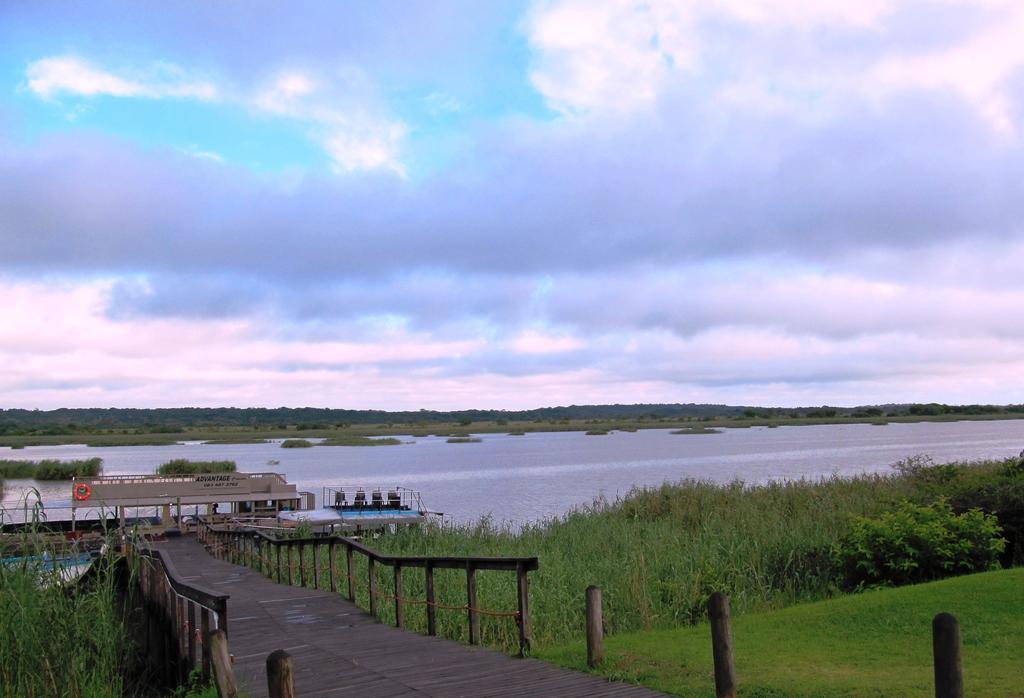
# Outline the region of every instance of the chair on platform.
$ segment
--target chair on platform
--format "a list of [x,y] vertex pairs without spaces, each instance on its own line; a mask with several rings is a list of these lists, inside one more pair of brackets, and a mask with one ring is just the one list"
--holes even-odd
[[366,499],[365,492],[361,489],[356,492],[354,499],[354,504],[356,508],[361,508],[366,506]]
[[396,491],[388,491],[388,508],[393,509],[401,509],[401,499],[399,495]]
[[334,507],[340,508],[346,505],[346,496],[345,492],[340,490],[336,490],[334,497]]
[[384,502],[382,494],[378,489],[372,493],[372,506],[379,510],[383,508],[383,504]]

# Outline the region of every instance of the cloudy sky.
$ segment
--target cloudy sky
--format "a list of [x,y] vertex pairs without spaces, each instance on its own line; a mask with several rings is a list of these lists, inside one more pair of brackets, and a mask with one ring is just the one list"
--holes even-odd
[[0,4],[0,407],[233,405],[374,408],[524,407],[605,402],[718,402],[773,405],[1024,401],[1024,5],[1017,0],[608,0],[329,3],[315,2],[37,2]]

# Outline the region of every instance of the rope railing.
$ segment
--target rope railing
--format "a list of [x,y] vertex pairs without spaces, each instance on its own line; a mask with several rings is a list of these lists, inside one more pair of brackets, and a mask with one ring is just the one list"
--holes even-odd
[[[538,569],[537,557],[408,556],[385,554],[353,539],[338,535],[302,538],[276,538],[259,529],[237,524],[215,525],[201,518],[197,532],[210,554],[233,563],[251,567],[280,583],[320,589],[326,582],[332,592],[339,592],[339,583],[347,586],[345,597],[356,603],[357,578],[354,567],[354,555],[359,554],[366,558],[368,609],[371,615],[378,616],[378,601],[393,602],[396,627],[404,627],[404,607],[423,606],[426,610],[427,634],[437,635],[436,609],[466,612],[469,644],[480,644],[480,617],[513,618],[517,624],[520,655],[529,648],[528,572]],[[478,570],[515,572],[517,584],[517,610],[510,611],[481,608],[477,602],[476,574]],[[438,569],[464,569],[466,576],[466,603],[457,605],[437,602],[434,573]],[[425,599],[412,599],[402,594],[402,570],[409,567],[424,568]],[[377,590],[377,564],[393,568],[393,594]],[[343,569],[339,569],[337,548],[345,548],[345,563]],[[306,548],[311,548],[311,565],[307,564]],[[320,554],[327,547],[327,559],[321,563]]]

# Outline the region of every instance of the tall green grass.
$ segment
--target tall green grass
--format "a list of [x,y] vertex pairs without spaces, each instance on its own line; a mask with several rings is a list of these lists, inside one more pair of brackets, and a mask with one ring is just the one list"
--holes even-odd
[[401,440],[396,438],[372,438],[367,436],[353,435],[347,434],[328,438],[316,444],[320,446],[380,446],[397,445],[401,444]]
[[98,475],[102,469],[102,459],[98,458],[68,461],[50,460],[32,461],[10,460],[0,460],[0,476],[12,479],[29,479],[49,481],[54,480],[70,480],[75,477]]
[[[850,529],[856,516],[877,516],[907,500],[928,503],[947,496],[959,511],[994,501],[1007,538],[1015,540],[1013,524],[1024,512],[1024,463],[1013,461],[934,466],[909,460],[891,474],[753,485],[690,481],[637,490],[613,502],[600,500],[562,516],[516,529],[485,518],[471,524],[430,524],[364,540],[383,552],[405,555],[539,557],[539,570],[529,573],[531,635],[534,645],[544,648],[583,637],[582,601],[585,588],[593,583],[603,588],[605,628],[610,634],[694,624],[704,619],[707,596],[715,590],[729,594],[734,614],[775,609],[841,595],[843,574],[834,546]],[[437,616],[439,635],[467,640],[465,571],[435,570],[435,588],[439,605]],[[476,575],[479,608],[507,613],[517,610],[515,574],[481,570]],[[426,627],[424,570],[406,567],[402,574],[406,626],[422,632]],[[481,620],[482,642],[514,652],[518,645],[517,628],[510,616],[484,616]],[[385,622],[394,622],[393,569],[377,564],[378,616]],[[353,573],[358,604],[368,609],[368,570],[365,558],[357,554]],[[320,557],[320,588],[330,587],[325,546]],[[338,589],[346,590],[344,554],[338,546]],[[312,569],[312,552],[307,545],[306,567]],[[1021,564],[1016,556],[1003,562]]]
[[157,474],[164,475],[173,475],[207,473],[214,473],[235,472],[237,468],[235,461],[192,461],[185,459],[175,459],[162,464],[157,469]]
[[90,583],[66,587],[60,586],[31,566],[13,565],[0,568],[0,695],[27,698],[59,696],[73,698],[115,698],[126,694],[126,679],[132,655],[128,633],[120,609],[114,573],[108,561],[97,561],[106,568],[90,578]]
[[[836,592],[836,571],[830,547],[847,527],[851,515],[875,515],[906,494],[897,479],[881,477],[835,478],[818,483],[792,482],[748,488],[741,483],[725,485],[694,481],[633,492],[617,503],[600,501],[559,518],[515,530],[484,520],[472,525],[430,525],[374,540],[372,544],[393,553],[482,556],[538,556],[541,568],[530,575],[530,615],[534,642],[544,645],[580,637],[583,630],[580,608],[585,587],[593,583],[603,588],[605,628],[611,633],[692,623],[703,617],[707,596],[714,590],[730,594],[735,612],[780,607],[801,601],[824,598]],[[482,572],[477,574],[480,603],[486,608],[515,610],[515,575]],[[516,628],[512,622],[485,620],[484,638],[508,649],[516,647]],[[451,636],[463,637],[464,614],[447,613],[443,625]],[[452,591],[455,604],[464,603],[464,582],[455,577],[450,583],[437,582],[437,588]],[[406,584],[406,594],[422,596],[422,584],[414,576]],[[425,615],[412,608],[409,614],[412,624],[425,624]],[[378,582],[382,590],[392,587],[386,575]]]

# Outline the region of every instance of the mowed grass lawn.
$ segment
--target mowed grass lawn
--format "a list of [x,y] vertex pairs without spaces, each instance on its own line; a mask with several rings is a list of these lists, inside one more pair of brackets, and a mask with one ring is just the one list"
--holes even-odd
[[[969,696],[1024,696],[1024,567],[965,576],[921,585],[869,592],[733,618],[734,653],[740,697],[933,696],[931,620],[937,612],[948,611],[960,620],[965,694]],[[681,696],[714,696],[709,627],[705,624],[666,630],[645,631],[605,637],[606,659],[599,673]],[[538,649],[533,655],[557,664],[585,670],[585,644],[581,641],[568,645]]]

